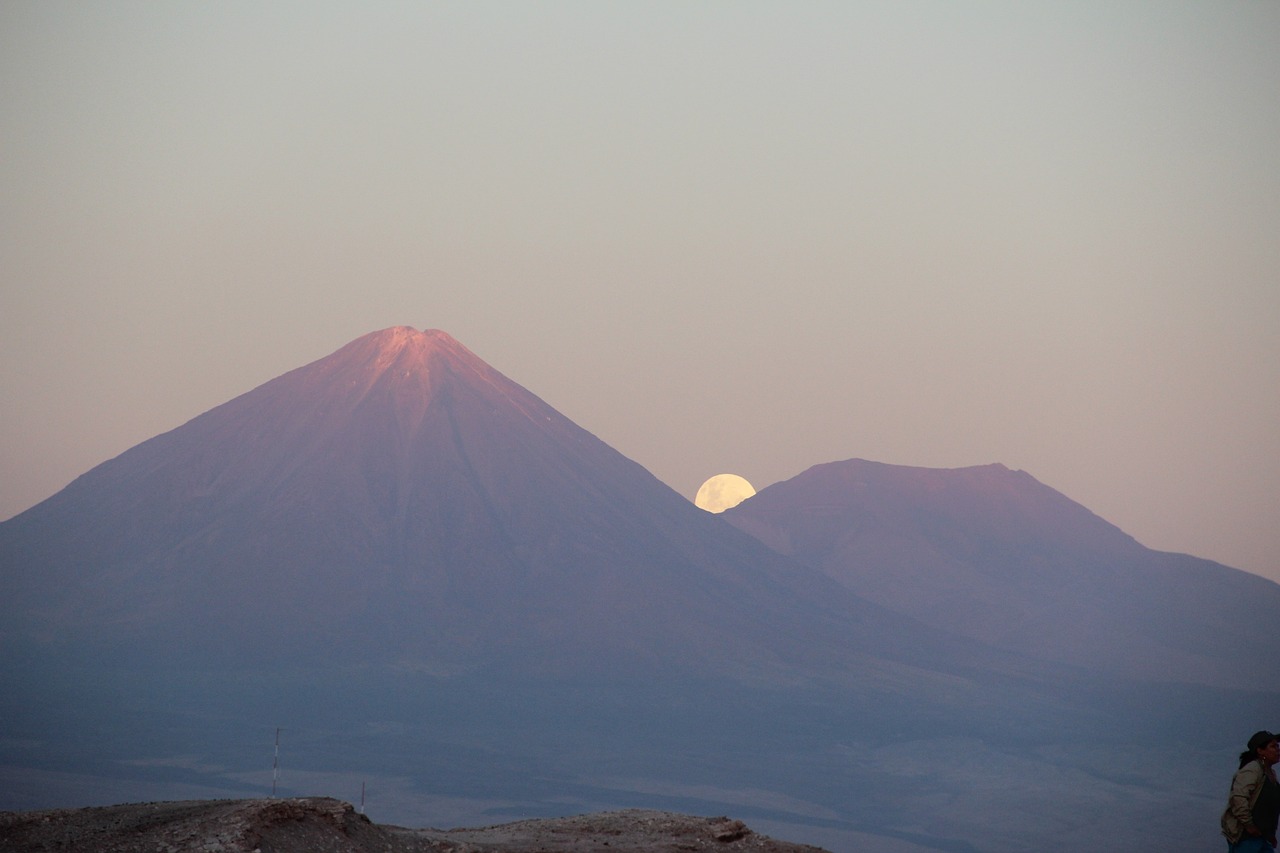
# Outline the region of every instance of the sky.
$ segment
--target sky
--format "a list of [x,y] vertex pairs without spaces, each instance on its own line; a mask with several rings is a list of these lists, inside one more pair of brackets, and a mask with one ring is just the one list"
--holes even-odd
[[393,325],[440,329],[690,499],[708,476],[729,471],[763,488],[820,463],[852,458],[944,468],[999,462],[1031,474],[1155,549],[1190,553],[1280,580],[1280,2],[1073,2],[350,2],[183,3],[8,0],[0,6],[0,519],[37,504],[95,465],[363,334]]

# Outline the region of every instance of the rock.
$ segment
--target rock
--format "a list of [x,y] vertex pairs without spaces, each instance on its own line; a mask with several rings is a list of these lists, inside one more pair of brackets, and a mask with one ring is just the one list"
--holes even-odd
[[330,798],[299,798],[293,799],[182,801],[47,811],[0,813],[0,850],[10,853],[93,850],[97,853],[133,853],[141,849],[176,853],[400,853],[585,853],[604,849],[626,853],[663,853],[667,851],[758,851],[770,853],[821,853],[818,848],[778,841],[753,833],[743,822],[725,817],[706,818],[651,810],[624,810],[571,817],[521,821],[476,829],[434,830],[375,825],[349,804]]

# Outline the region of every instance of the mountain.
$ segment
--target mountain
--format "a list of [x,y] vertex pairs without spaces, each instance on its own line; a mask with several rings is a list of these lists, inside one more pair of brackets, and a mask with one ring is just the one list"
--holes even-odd
[[108,460],[0,529],[0,809],[26,809],[170,799],[323,795],[349,800],[368,783],[371,810],[383,821],[414,825],[485,825],[515,819],[638,807],[741,816],[768,833],[840,850],[1027,850],[1027,826],[1049,827],[1062,849],[1116,850],[1139,843],[1183,850],[1213,842],[1218,794],[1240,734],[1274,727],[1274,585],[1202,560],[1150,553],[1119,531],[1026,476],[995,467],[962,474],[842,462],[768,488],[724,515],[706,513],[441,332],[397,327],[367,335]]
[[311,661],[396,663],[442,674],[491,669],[574,673],[630,667],[692,670],[836,665],[848,657],[849,613],[871,608],[804,567],[787,564],[747,537],[698,511],[641,468],[481,361],[444,332],[397,327],[364,336],[325,358],[286,374],[94,468],[53,497],[0,526],[0,568],[8,594],[3,605],[5,631],[53,648],[91,645],[95,653],[190,665],[295,665]]
[[780,552],[818,568],[851,591],[905,616],[981,642],[1062,663],[1096,669],[1131,678],[1191,682],[1245,688],[1280,680],[1280,658],[1270,653],[1273,642],[1241,643],[1242,626],[1252,626],[1260,638],[1280,636],[1280,584],[1203,559],[1154,551],[1030,475],[997,464],[958,469],[936,469],[890,465],[856,459],[815,466],[787,481],[772,485],[723,515],[729,522]]

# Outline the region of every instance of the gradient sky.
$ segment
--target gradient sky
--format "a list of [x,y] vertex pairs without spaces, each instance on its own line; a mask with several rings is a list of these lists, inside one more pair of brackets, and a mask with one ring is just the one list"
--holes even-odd
[[6,0],[0,21],[0,519],[34,505],[101,461],[368,332],[396,324],[441,329],[691,499],[708,475],[733,471],[762,488],[819,463],[855,457],[940,468],[999,462],[1027,471],[1156,549],[1188,552],[1280,579],[1280,2],[812,2],[107,3]]

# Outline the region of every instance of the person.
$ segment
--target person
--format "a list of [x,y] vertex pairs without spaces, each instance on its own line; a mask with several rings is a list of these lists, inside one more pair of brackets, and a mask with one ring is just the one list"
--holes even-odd
[[1280,783],[1277,779],[1274,767],[1280,760],[1280,744],[1276,734],[1260,730],[1249,739],[1246,751],[1239,756],[1239,768],[1233,777],[1227,807],[1221,819],[1222,831],[1228,842],[1228,853],[1272,853],[1276,847],[1277,822],[1280,817]]

